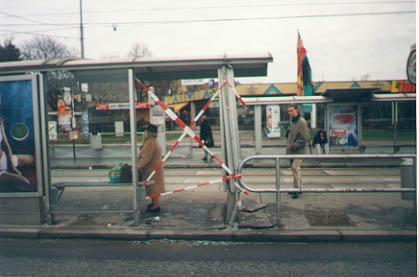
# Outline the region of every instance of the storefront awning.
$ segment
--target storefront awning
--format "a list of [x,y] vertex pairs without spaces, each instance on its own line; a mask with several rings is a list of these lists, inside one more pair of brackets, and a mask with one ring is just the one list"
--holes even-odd
[[169,104],[168,106],[173,110],[176,112],[178,112],[187,105],[189,104],[189,102],[185,102],[183,103]]
[[324,96],[332,98],[334,101],[339,102],[358,102],[369,101],[373,93],[378,91],[378,89],[376,88],[350,88],[348,89],[327,89],[323,95]]

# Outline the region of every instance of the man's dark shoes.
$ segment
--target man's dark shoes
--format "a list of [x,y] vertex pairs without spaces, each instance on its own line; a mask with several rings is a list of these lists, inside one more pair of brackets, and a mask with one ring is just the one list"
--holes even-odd
[[300,194],[299,192],[288,192],[289,195],[291,195],[292,199],[298,199]]

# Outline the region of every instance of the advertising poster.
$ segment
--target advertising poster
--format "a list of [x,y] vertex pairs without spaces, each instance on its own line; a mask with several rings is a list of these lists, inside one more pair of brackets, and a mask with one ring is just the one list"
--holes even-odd
[[79,140],[80,138],[80,134],[78,130],[71,130],[73,131],[69,131],[67,134],[67,139],[70,140]]
[[37,182],[35,156],[34,117],[33,114],[32,80],[17,80],[15,81],[0,81],[0,140],[1,144],[0,157],[0,192],[33,192],[37,191]]
[[329,130],[329,146],[337,148],[344,148],[357,147],[359,146],[358,127],[358,121],[357,114],[358,110],[357,105],[351,105],[346,104],[344,105],[330,105],[329,108],[328,128]]
[[83,140],[88,140],[89,138],[89,118],[87,110],[82,113],[81,122],[81,136]]
[[280,119],[280,106],[278,105],[267,105],[266,108],[266,116],[267,124],[266,122],[267,133],[267,137],[270,138],[279,138],[280,136],[280,125],[279,127]]
[[48,121],[48,128],[49,140],[53,141],[57,141],[58,140],[57,123],[56,121]]
[[63,99],[58,99],[57,106],[58,111],[57,112],[58,120],[58,124],[62,130],[62,131],[66,132],[71,130],[71,107],[66,104]]

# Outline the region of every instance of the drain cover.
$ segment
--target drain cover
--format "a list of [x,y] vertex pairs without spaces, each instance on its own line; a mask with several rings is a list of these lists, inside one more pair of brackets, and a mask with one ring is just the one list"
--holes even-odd
[[313,226],[355,226],[355,225],[348,216],[345,212],[339,211],[305,211],[305,215],[308,220],[310,225]]

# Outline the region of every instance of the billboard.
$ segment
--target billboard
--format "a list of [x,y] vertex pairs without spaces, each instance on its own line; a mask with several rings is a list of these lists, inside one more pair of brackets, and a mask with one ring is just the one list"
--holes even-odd
[[267,133],[267,137],[270,138],[279,138],[280,136],[280,125],[279,127],[280,119],[280,106],[278,105],[267,105],[266,108],[266,116],[267,124],[266,122]]
[[35,144],[34,111],[34,101],[32,91],[32,80],[16,77],[16,80],[0,80],[0,140],[1,144],[0,157],[0,192],[37,192],[37,172]]
[[359,145],[358,106],[359,105],[353,104],[338,104],[336,105],[329,105],[328,122],[329,147],[340,148],[347,148],[358,147]]
[[71,107],[68,105],[66,103],[61,97],[57,101],[57,108],[58,124],[63,132],[67,132],[71,130],[71,122],[72,116],[71,111]]

